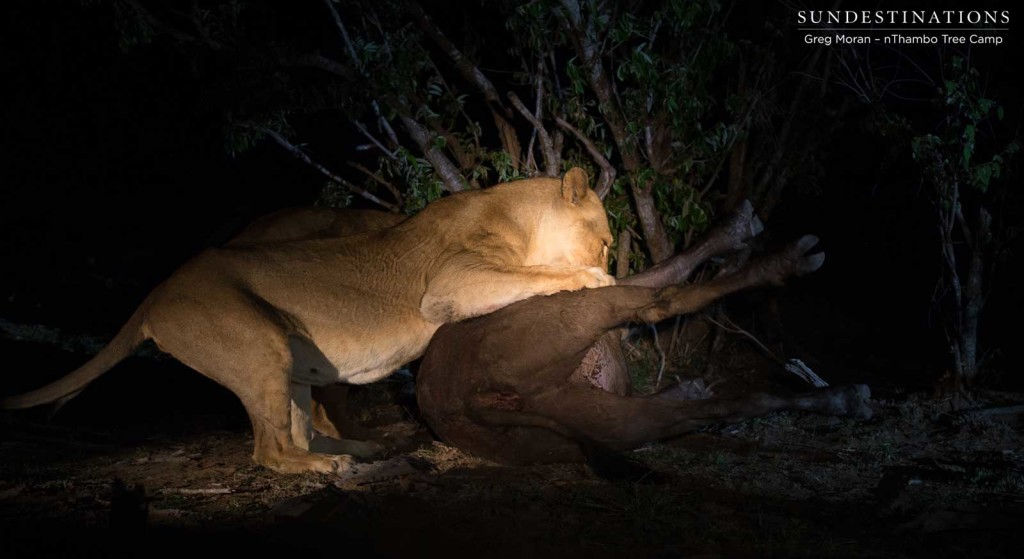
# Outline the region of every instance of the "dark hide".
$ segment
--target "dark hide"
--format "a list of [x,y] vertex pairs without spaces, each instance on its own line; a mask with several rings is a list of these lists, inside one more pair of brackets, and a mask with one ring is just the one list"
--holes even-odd
[[466,451],[504,463],[581,461],[594,449],[625,450],[647,442],[682,434],[709,423],[735,421],[780,410],[802,410],[833,415],[869,416],[867,386],[837,387],[792,398],[757,394],[742,399],[682,401],[656,397],[628,397],[603,390],[575,372],[592,347],[611,330],[627,322],[654,322],[695,311],[721,296],[758,285],[781,283],[785,278],[813,271],[823,262],[823,255],[805,255],[818,241],[807,235],[778,253],[763,258],[735,272],[702,284],[662,286],[667,279],[681,276],[681,257],[611,287],[562,293],[522,301],[481,317],[441,327],[432,339],[421,364],[417,381],[417,397],[422,415],[443,440]]
[[[747,249],[745,242],[763,231],[763,225],[754,213],[753,208],[749,201],[742,201],[731,214],[699,240],[688,250],[641,273],[618,281],[618,285],[631,285],[649,287],[664,287],[685,281],[697,267],[712,257],[733,251]],[[612,329],[603,336],[591,348],[583,358],[572,376],[573,382],[588,383],[609,392],[624,396],[630,395],[632,387],[625,358],[622,354],[619,329]]]

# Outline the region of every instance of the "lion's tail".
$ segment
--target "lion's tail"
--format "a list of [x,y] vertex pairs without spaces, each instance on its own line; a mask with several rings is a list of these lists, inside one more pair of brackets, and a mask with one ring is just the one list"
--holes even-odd
[[74,397],[91,382],[132,354],[137,347],[147,338],[142,329],[147,302],[144,302],[133,314],[112,340],[91,359],[76,370],[54,382],[29,392],[0,399],[0,409],[22,409],[55,402],[59,407]]

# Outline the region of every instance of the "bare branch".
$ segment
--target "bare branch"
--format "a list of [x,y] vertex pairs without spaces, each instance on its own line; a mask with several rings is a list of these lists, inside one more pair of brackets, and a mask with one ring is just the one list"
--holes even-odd
[[357,82],[361,80],[361,74],[349,67],[334,60],[317,53],[311,53],[298,56],[285,62],[290,62],[302,66],[314,67],[335,75],[346,80]]
[[616,175],[616,170],[609,162],[593,142],[587,137],[582,132],[560,117],[556,117],[555,120],[557,125],[573,135],[585,148],[591,157],[601,170],[595,190],[600,198],[604,199],[610,191]]
[[326,6],[330,12],[333,20],[338,29],[349,55],[353,62],[362,70],[362,65],[358,57],[352,41],[338,13],[333,4],[332,0],[323,0]]
[[[962,206],[958,205],[953,210],[955,213],[956,220],[960,227],[960,229],[968,245],[976,252],[978,247],[981,246],[975,244],[974,236],[970,225],[965,218],[962,210]],[[983,207],[980,208],[984,211]]]
[[401,145],[393,128],[388,121],[383,115],[377,102],[373,100],[372,107],[375,113],[379,127],[384,131],[391,143],[393,149],[397,149]]
[[529,111],[514,92],[509,92],[507,96],[517,110],[521,114],[532,124],[537,132],[541,147],[541,152],[545,162],[545,175],[551,177],[558,176],[559,172],[558,165],[558,160],[551,137],[539,119]]
[[536,132],[534,131],[531,135],[526,151],[527,157],[524,163],[524,168],[529,171],[531,175],[539,174],[539,168],[535,160],[534,153],[534,147],[536,139]]
[[756,337],[748,331],[740,327],[730,320],[723,313],[721,316],[728,325],[719,322],[713,319],[709,316],[703,316],[704,319],[726,332],[743,335],[755,344],[772,360],[781,365],[785,366],[786,362],[778,356]]
[[417,3],[413,1],[404,3],[412,12],[420,27],[451,60],[454,65],[468,82],[474,84],[483,94],[487,102],[492,105],[492,109],[500,110],[505,116],[510,118],[512,114],[510,110],[502,104],[500,97],[493,83],[481,72],[477,66],[469,61],[460,50],[456,47]]
[[352,124],[357,127],[364,136],[390,159],[394,161],[398,159],[393,151],[387,148],[360,122],[355,120],[351,120]]
[[521,148],[515,129],[506,119],[493,110],[492,113],[504,151],[509,154],[512,165],[514,171],[518,172],[520,168]]
[[[440,149],[433,145],[431,136],[423,126],[408,114],[408,107],[400,100],[376,90],[376,95],[400,114],[400,120],[414,142],[431,164],[449,192],[455,192],[467,189],[467,184],[454,165]],[[346,66],[317,53],[299,56],[295,59],[295,63],[319,68],[351,81],[369,82]]]
[[554,155],[555,155],[555,165],[556,173],[560,174],[557,170],[561,168],[562,153],[564,142],[564,132],[560,129],[555,129],[551,135],[552,139]]
[[631,191],[648,250],[656,263],[671,256],[673,252],[673,246],[663,225],[652,194],[650,180],[641,185],[635,175],[641,168],[639,149],[634,138],[629,134],[626,120],[615,98],[613,84],[604,67],[598,46],[595,42],[597,36],[593,21],[584,21],[578,0],[559,0],[563,8],[557,12],[565,23],[576,52],[584,67],[591,89],[597,98],[600,110],[611,132],[626,171],[630,178]]
[[382,200],[373,194],[335,174],[320,164],[312,160],[306,153],[273,130],[266,128],[259,128],[259,131],[275,140],[279,145],[294,156],[312,167],[325,176],[343,186],[354,193],[389,210],[396,213],[400,212],[400,207]]
[[443,152],[434,145],[430,134],[419,122],[407,115],[401,115],[400,119],[407,132],[423,153],[445,185],[447,191],[454,192],[465,190],[468,186],[464,178],[452,162]]
[[459,140],[452,132],[443,126],[439,119],[430,117],[425,117],[426,123],[438,138],[443,138],[445,142],[444,145],[448,151],[455,159],[458,164],[459,168],[465,170],[472,169],[475,163],[475,157],[463,149]]
[[616,267],[615,276],[620,279],[629,276],[629,257],[631,250],[631,235],[629,229],[624,229],[620,231],[617,239],[616,262]]
[[597,46],[594,42],[595,35],[592,22],[584,22],[578,0],[560,0],[564,10],[561,12],[569,25],[569,29],[576,51],[587,71],[587,77],[591,87],[600,104],[600,109],[606,120],[622,156],[624,165],[629,172],[641,168],[636,145],[627,132],[626,122],[612,94],[612,84],[606,72]]
[[652,112],[654,103],[653,90],[649,90],[645,102],[646,116],[644,128],[644,138],[648,161],[653,164],[657,159],[655,152],[654,141],[654,125]]
[[398,189],[394,184],[380,176],[380,174],[372,171],[360,164],[352,161],[345,162],[351,167],[360,171],[379,184],[388,189],[399,203],[403,202],[403,197]]
[[440,29],[418,3],[410,1],[405,3],[416,19],[420,27],[433,42],[447,55],[457,69],[468,82],[476,86],[481,92],[489,107],[504,150],[511,155],[514,168],[518,171],[521,148],[512,125],[507,121],[513,114],[502,102],[496,88],[477,66],[469,61],[465,56]]
[[[365,74],[362,63],[358,56],[353,43],[334,5],[332,0],[325,0],[326,5],[331,14],[335,24],[338,29],[352,62],[357,66],[361,74]],[[392,144],[392,149],[397,148],[400,144],[394,131],[389,122],[383,116],[379,104],[377,100],[372,100],[371,105],[377,118],[378,124],[387,135]],[[379,142],[375,141],[373,142],[380,146]]]

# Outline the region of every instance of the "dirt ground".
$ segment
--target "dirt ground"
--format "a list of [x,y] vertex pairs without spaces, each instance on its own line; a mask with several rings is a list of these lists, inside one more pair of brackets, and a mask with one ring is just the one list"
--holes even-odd
[[788,412],[707,430],[629,453],[629,457],[650,467],[655,474],[641,481],[610,481],[597,477],[584,465],[505,467],[477,459],[436,441],[416,419],[406,383],[384,383],[360,392],[355,405],[361,419],[405,445],[395,453],[403,468],[362,479],[340,479],[325,475],[277,475],[250,462],[252,438],[243,410],[228,393],[173,363],[132,360],[94,385],[49,422],[33,413],[0,414],[0,557],[178,557],[214,547],[239,553],[359,553],[361,557],[449,556],[486,557],[760,557],[764,556],[897,557],[1017,557],[1017,534],[1024,525],[1024,448],[1019,424],[1021,395],[987,393],[975,404],[1002,412],[952,412],[948,401],[876,388],[873,419],[857,422]]

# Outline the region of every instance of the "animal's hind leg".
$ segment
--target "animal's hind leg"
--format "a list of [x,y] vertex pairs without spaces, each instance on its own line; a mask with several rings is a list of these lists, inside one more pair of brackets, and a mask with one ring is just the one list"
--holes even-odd
[[312,435],[311,421],[309,415],[309,386],[290,382],[287,369],[280,373],[264,377],[272,382],[258,384],[255,389],[240,396],[253,424],[255,439],[253,458],[255,462],[281,473],[298,473],[309,471],[328,473],[340,473],[346,471],[354,461],[350,456],[322,454],[313,451],[324,450],[316,445]]
[[[292,356],[284,327],[246,297],[232,290],[206,295],[217,298],[216,307],[194,297],[187,291],[177,292],[173,283],[163,292],[164,301],[171,300],[173,304],[155,304],[150,310],[147,322],[150,335],[161,349],[173,355],[182,362],[226,387],[240,398],[252,422],[255,438],[254,461],[281,473],[295,473],[307,471],[338,472],[346,470],[352,461],[352,457],[318,454],[308,451],[308,386],[293,393],[291,380]],[[304,412],[295,416],[302,422],[293,422],[293,405]]]
[[682,253],[663,261],[640,273],[619,280],[616,284],[659,288],[685,281],[693,270],[711,257],[743,247],[746,240],[759,234],[764,228],[760,220],[754,213],[753,208],[749,201],[743,201],[735,210],[691,247]]
[[702,284],[669,286],[659,291],[652,303],[642,308],[638,308],[634,321],[653,323],[678,315],[694,312],[719,297],[759,285],[774,283],[779,284],[787,278],[812,272],[820,267],[824,260],[824,254],[806,254],[817,244],[818,238],[808,234],[777,252],[760,258],[737,272]]
[[[764,226],[754,213],[750,202],[743,200],[737,208],[689,249],[638,274],[617,280],[618,285],[660,288],[685,281],[695,268],[713,256],[743,247],[745,241],[761,232]],[[623,396],[628,395],[632,389],[630,377],[621,353],[620,341],[621,333],[617,328],[606,333],[588,352],[574,372],[570,382],[589,384]]]
[[647,442],[684,434],[704,425],[735,422],[782,410],[802,410],[827,415],[869,418],[872,412],[865,402],[870,396],[870,390],[864,385],[835,387],[796,396],[781,396],[765,394],[754,394],[733,399],[718,399],[679,401],[650,398],[621,397],[591,387],[569,385],[532,398],[525,411],[542,418],[536,426],[558,425],[556,432],[569,435],[574,438],[594,441],[618,450],[632,448]]

